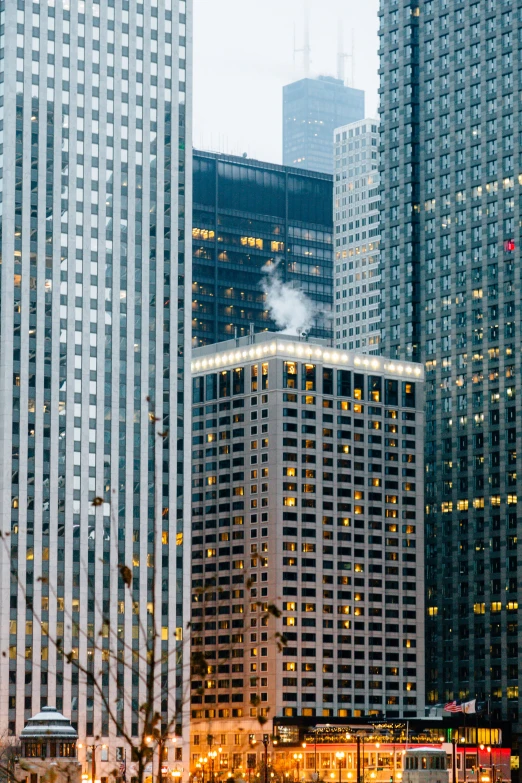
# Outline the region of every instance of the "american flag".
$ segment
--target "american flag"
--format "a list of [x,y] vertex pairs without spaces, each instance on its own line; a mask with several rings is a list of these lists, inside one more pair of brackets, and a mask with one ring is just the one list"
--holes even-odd
[[124,781],[126,777],[126,762],[124,761],[122,761],[120,765],[120,774],[123,779]]
[[454,701],[446,703],[444,706],[444,711],[451,712],[463,712],[463,707],[461,703],[457,703],[456,699]]

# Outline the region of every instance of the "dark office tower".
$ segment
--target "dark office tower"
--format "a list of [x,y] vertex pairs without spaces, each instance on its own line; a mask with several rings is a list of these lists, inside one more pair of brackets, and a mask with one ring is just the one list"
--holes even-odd
[[465,0],[424,0],[420,2],[381,1],[381,251],[384,269],[384,356],[422,360],[426,367],[426,514],[427,694],[430,704],[458,697],[488,699],[494,714],[512,719],[519,729],[520,649],[522,637],[517,586],[522,578],[522,561],[516,547],[522,531],[517,499],[522,496],[522,471],[517,470],[517,456],[522,452],[520,402],[522,398],[520,276],[520,135],[522,124],[517,100],[522,62],[520,37],[521,0]]
[[193,247],[193,345],[198,346],[217,342],[246,334],[253,323],[255,332],[268,329],[277,332],[277,326],[271,318],[262,285],[266,278],[265,265],[278,263],[277,273],[281,280],[302,290],[313,303],[317,311],[310,335],[328,339],[332,333],[333,265],[333,176],[232,156],[195,151],[193,160],[194,174]]
[[333,174],[332,142],[334,131],[338,127],[363,119],[365,115],[365,100],[364,91],[345,86],[343,80],[327,76],[320,76],[316,78],[305,78],[283,87],[283,164],[309,170]]

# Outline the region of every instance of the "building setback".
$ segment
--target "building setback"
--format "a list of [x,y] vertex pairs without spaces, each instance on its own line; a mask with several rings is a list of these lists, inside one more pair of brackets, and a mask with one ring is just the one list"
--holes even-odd
[[331,142],[335,128],[364,118],[364,91],[346,86],[343,80],[329,76],[321,76],[313,78],[304,78],[283,87],[283,164],[309,170],[333,174],[333,163],[331,151]]
[[380,331],[381,327],[379,249],[380,240],[379,217],[380,198],[379,193],[378,152],[379,134],[377,120],[366,119],[337,129],[334,135],[335,188],[334,205],[335,268],[334,274],[335,308],[334,341],[337,348],[361,351],[365,353],[378,354],[380,350]]
[[522,2],[424,1],[409,14],[395,2],[380,3],[382,237],[384,354],[395,359],[422,359],[426,368],[426,503],[427,695],[429,704],[470,697],[489,702],[494,717],[512,720],[520,734],[521,667],[520,589],[522,564],[516,545],[522,531],[517,499],[522,496],[522,472],[516,469],[522,448],[521,410],[520,207],[521,186],[520,149],[521,117],[516,97],[520,85],[521,51],[515,21],[522,14]]
[[[138,649],[138,622],[150,627],[151,583],[157,580],[163,652],[176,653],[175,629],[183,627],[181,547],[175,544],[183,529],[184,499],[182,445],[191,425],[184,411],[185,358],[190,351],[191,209],[191,0],[152,0],[130,3],[84,2],[1,3],[0,11],[0,141],[3,153],[0,175],[1,204],[0,369],[0,508],[3,543],[0,549],[0,732],[18,735],[28,719],[49,704],[70,718],[81,740],[80,762],[85,760],[85,745],[99,739],[98,774],[107,775],[116,767],[116,748],[123,745],[97,691],[57,648],[58,639],[82,668],[97,673],[112,708],[136,738],[144,695],[141,675],[105,657],[117,644],[107,628],[117,629],[118,649]],[[174,666],[163,667],[158,703],[164,720],[175,714],[182,691]],[[159,526],[162,570],[150,571],[154,518]],[[172,436],[158,439],[150,430],[148,395],[162,430],[171,428]],[[131,567],[132,589],[126,588],[117,571],[122,562]],[[94,505],[97,495],[107,502]]]
[[[423,491],[423,371],[420,366],[334,350],[321,341],[302,342],[287,335],[266,333],[195,350],[193,357],[192,494],[192,652],[205,655],[206,677],[193,677],[191,706],[192,762],[197,761],[199,736],[224,736],[241,722],[241,741],[227,751],[236,770],[247,765],[248,733],[259,733],[259,718],[312,716],[345,717],[366,715],[413,716],[424,706]],[[278,618],[269,610],[272,603],[282,614]],[[279,633],[287,641],[281,651]]]
[[227,155],[194,151],[193,266],[193,345],[198,346],[230,339],[237,332],[238,336],[248,335],[252,323],[256,331],[276,328],[268,309],[262,284],[266,276],[263,267],[276,264],[280,279],[300,289],[312,300],[318,311],[311,334],[321,338],[331,338],[332,320],[332,177],[325,174],[299,171],[293,168]]

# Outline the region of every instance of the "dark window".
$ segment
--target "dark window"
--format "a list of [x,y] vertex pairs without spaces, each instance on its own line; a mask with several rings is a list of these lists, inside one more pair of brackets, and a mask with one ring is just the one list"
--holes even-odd
[[333,390],[333,369],[329,368],[323,368],[323,394],[328,395],[333,395],[334,391]]
[[230,371],[221,371],[219,374],[219,397],[226,397],[230,396]]
[[385,385],[385,404],[392,406],[397,406],[399,401],[398,398],[398,381],[392,380],[386,380]]
[[203,395],[204,393],[204,380],[203,376],[199,377],[193,378],[193,403],[199,403],[204,401]]
[[338,370],[337,375],[337,392],[338,396],[343,397],[347,397],[351,396],[351,372],[347,370]]
[[206,376],[206,400],[209,401],[213,400],[217,398],[217,378],[216,374],[211,374]]
[[214,160],[203,160],[194,155],[193,164],[193,185],[195,197],[199,203],[211,206],[215,205],[216,184],[215,182],[216,172]]

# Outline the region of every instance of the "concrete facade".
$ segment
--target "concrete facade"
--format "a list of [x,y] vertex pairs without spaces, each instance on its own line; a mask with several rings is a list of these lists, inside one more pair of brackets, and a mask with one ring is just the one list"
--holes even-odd
[[233,747],[226,748],[228,769],[246,769],[249,733],[259,740],[263,730],[259,723],[280,716],[416,715],[424,704],[423,525],[423,371],[420,366],[335,350],[320,341],[303,342],[287,335],[262,333],[251,342],[247,338],[198,349],[193,354],[192,489],[192,652],[205,656],[206,675],[192,678],[191,723],[193,764],[210,734],[217,745],[222,734]]
[[378,162],[379,127],[377,120],[367,119],[335,129],[334,137],[334,279],[335,301],[334,343],[338,348],[360,351],[364,353],[380,354],[381,313],[380,308],[380,247],[379,210],[380,206]]
[[[0,4],[1,235],[0,322],[0,527],[4,537],[0,552],[0,730],[17,736],[28,718],[49,703],[69,715],[82,743],[100,737],[108,748],[106,773],[115,767],[115,749],[123,745],[95,687],[60,653],[59,645],[98,677],[119,717],[137,737],[143,685],[123,664],[108,665],[107,650],[138,647],[138,620],[147,625],[152,580],[158,584],[157,622],[163,626],[161,648],[174,656],[179,646],[174,630],[183,626],[182,560],[184,515],[183,444],[189,417],[183,415],[186,358],[190,353],[191,210],[191,92],[192,0],[147,0],[143,2],[17,2]],[[164,673],[160,711],[181,716],[181,686],[176,687],[176,664]],[[161,430],[171,428],[172,436],[161,439],[150,432],[148,395]],[[127,589],[117,571],[123,561],[134,576],[132,589]],[[149,570],[151,547],[156,546],[162,569]]]

